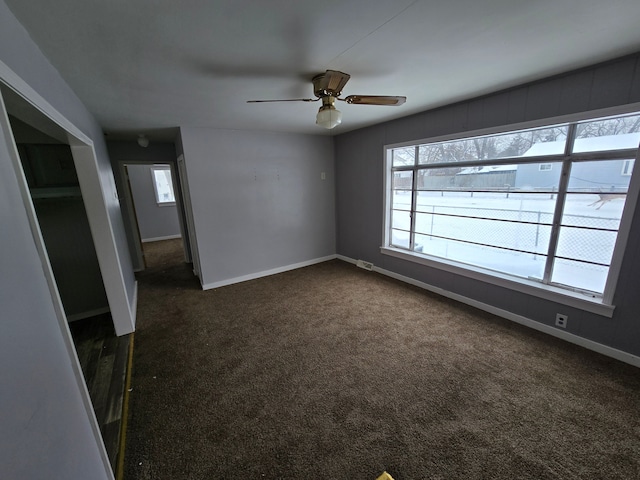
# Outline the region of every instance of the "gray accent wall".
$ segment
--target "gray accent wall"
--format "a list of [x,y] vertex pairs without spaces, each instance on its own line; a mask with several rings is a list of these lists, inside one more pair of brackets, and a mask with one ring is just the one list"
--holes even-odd
[[127,166],[140,234],[143,242],[161,238],[181,235],[178,213],[176,205],[157,205],[152,176],[152,165],[137,165],[131,164]]
[[[198,128],[181,128],[181,143],[184,154],[199,252],[202,284],[205,288],[315,260],[335,254],[335,197],[332,137]],[[324,171],[326,180],[320,179]]]
[[[70,337],[65,323],[60,325],[33,237],[4,135],[0,133],[0,303],[0,334],[0,411],[0,462],[3,478],[30,479],[62,478],[70,480],[97,480],[113,478],[93,429],[94,423],[88,410],[86,390],[82,388],[81,373],[75,357],[69,353]],[[135,286],[111,171],[100,127],[41,52],[2,0],[0,0],[0,60],[78,128],[93,140],[100,167],[100,180],[105,196],[106,208],[114,233],[124,279],[124,288],[132,304]]]
[[613,318],[608,318],[433,268],[381,254],[383,230],[383,146],[392,144],[577,113],[640,102],[640,53],[620,59],[522,86],[341,135],[335,138],[337,223],[337,253],[347,257],[366,260],[384,269],[531,319],[545,325],[553,326],[557,311],[569,315],[567,332],[636,355],[640,355],[640,296],[637,291],[640,284],[640,207],[636,209],[614,301],[616,307]]

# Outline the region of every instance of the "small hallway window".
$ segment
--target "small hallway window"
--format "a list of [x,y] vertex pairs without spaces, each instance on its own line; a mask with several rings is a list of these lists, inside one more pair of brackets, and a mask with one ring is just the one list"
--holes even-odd
[[161,206],[171,205],[175,205],[175,198],[171,173],[171,169],[169,165],[154,165],[151,170],[155,194],[157,204]]

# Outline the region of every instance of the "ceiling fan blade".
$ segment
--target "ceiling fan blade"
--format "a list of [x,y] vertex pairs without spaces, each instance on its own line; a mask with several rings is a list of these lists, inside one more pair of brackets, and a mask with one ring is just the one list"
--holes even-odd
[[335,97],[339,96],[342,90],[350,78],[350,75],[342,72],[331,70],[327,70],[325,73],[315,76],[312,81],[314,88],[314,94],[319,97],[330,95]]
[[284,102],[314,102],[319,100],[319,98],[315,98],[317,99],[288,99],[266,100],[250,100],[246,102],[248,103],[263,103]]
[[360,95],[350,95],[343,99],[338,99],[344,101],[350,104],[369,105],[396,106],[403,105],[406,101],[406,97],[402,96],[382,96]]

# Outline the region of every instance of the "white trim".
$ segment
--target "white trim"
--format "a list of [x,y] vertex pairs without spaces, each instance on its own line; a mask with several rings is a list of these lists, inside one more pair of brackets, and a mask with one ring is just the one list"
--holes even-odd
[[180,183],[181,189],[181,199],[184,210],[185,218],[187,229],[185,240],[189,245],[189,250],[191,253],[191,260],[193,267],[193,272],[203,286],[202,281],[199,248],[198,248],[196,228],[193,215],[193,211],[185,158],[183,153],[176,158],[178,175],[177,177]]
[[[555,337],[634,366],[640,368],[640,357],[567,332],[551,326],[543,324],[531,319],[458,294],[428,284],[378,267],[374,266],[373,271],[381,274],[460,302],[541,332],[548,334]],[[356,260],[340,255],[336,255],[338,259],[355,264]]]
[[[357,260],[355,259],[338,254],[336,256],[337,260],[338,259],[345,262],[350,263],[354,265],[357,265]],[[376,267],[374,264],[374,271]]]
[[155,237],[146,239],[141,239],[142,243],[149,243],[159,241],[175,239],[182,238],[182,234],[176,234],[172,235],[159,237]]
[[298,263],[284,266],[251,274],[211,283],[201,285],[203,290],[207,290],[212,289],[256,279],[305,267],[332,260],[338,258],[336,254],[318,258]]
[[8,87],[20,96],[29,104],[82,143],[88,145],[93,145],[93,141],[70,122],[39,94],[16,74],[5,63],[0,60],[0,80]]
[[[136,268],[134,268],[134,272],[144,271],[144,261],[141,243],[141,240],[135,207],[132,196],[131,186],[126,162],[122,161],[118,161],[118,171],[121,183],[122,196],[121,208],[124,206],[131,231],[134,238],[134,252],[130,252],[135,259],[132,258],[132,262]],[[123,215],[123,222],[126,220]]]
[[[130,303],[125,288],[126,284],[120,262],[113,229],[106,202],[94,148],[93,141],[68,120],[5,64],[0,60],[0,81],[18,95],[28,104],[66,132],[67,138],[70,145],[82,192],[99,263],[117,335],[131,333],[134,329],[135,317],[131,317]],[[21,172],[22,167],[17,165]]]
[[414,253],[391,247],[381,247],[380,250],[382,254],[391,256],[442,270],[462,276],[523,293],[559,303],[610,318],[613,316],[615,306],[606,304],[599,298],[592,298],[587,295],[525,279],[513,277],[499,272],[492,272],[470,265],[460,265],[454,262],[439,258],[432,259],[428,256]]
[[137,317],[137,313],[138,293],[138,281],[136,280],[134,284],[134,289],[133,296],[130,309],[131,317],[133,318],[134,322],[134,327],[135,325],[135,321]]
[[95,309],[91,310],[70,315],[67,315],[67,321],[72,322],[104,314],[110,312],[109,307],[102,307],[104,308]]
[[108,203],[100,176],[96,155],[93,145],[72,145],[71,150],[83,197],[84,202],[105,288],[111,309],[115,332],[119,336],[131,333],[135,330],[135,316],[132,316],[131,305],[125,286],[124,274],[120,259],[120,253],[116,247],[115,235],[107,207]]

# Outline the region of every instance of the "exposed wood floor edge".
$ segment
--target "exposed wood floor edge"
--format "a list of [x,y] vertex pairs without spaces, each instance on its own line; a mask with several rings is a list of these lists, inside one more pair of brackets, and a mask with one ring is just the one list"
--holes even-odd
[[135,333],[131,333],[130,337],[126,376],[124,391],[124,395],[122,411],[122,418],[120,432],[120,441],[117,464],[116,475],[116,480],[124,480],[124,463],[127,427],[128,421],[128,410],[130,394],[132,371],[134,344],[134,337]]

